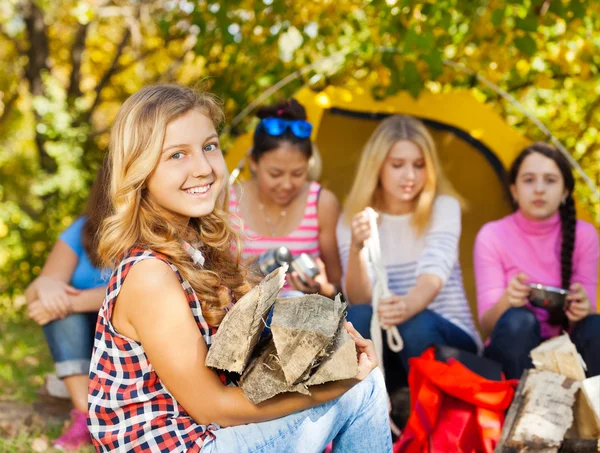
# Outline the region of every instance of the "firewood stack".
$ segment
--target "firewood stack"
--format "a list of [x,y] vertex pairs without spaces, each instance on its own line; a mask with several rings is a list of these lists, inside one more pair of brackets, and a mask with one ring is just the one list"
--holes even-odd
[[[206,365],[213,368],[240,374],[239,384],[248,398],[256,404],[281,393],[294,391],[309,394],[310,386],[332,381],[356,377],[358,370],[355,346],[344,327],[346,305],[338,297],[333,301],[319,294],[277,299],[285,278],[286,265],[274,271],[235,304],[222,321],[207,356]],[[262,336],[268,315],[273,306],[273,315],[270,327],[272,334]]]
[[600,451],[600,419],[599,415],[600,395],[600,377],[585,379],[584,364],[568,335],[561,335],[545,342],[530,352],[535,369],[524,373],[505,421],[501,439],[495,451],[499,453],[527,452],[532,453],[571,453]]

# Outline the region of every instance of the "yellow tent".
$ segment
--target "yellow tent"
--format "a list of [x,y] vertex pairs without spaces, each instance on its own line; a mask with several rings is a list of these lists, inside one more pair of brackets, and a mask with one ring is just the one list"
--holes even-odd
[[[492,110],[477,100],[468,91],[458,91],[439,94],[424,93],[416,100],[407,93],[401,93],[377,102],[366,88],[357,85],[346,87],[329,87],[317,92],[307,87],[303,88],[294,96],[307,110],[308,117],[314,126],[312,137],[320,152],[322,160],[321,184],[332,191],[343,201],[351,186],[362,147],[381,119],[392,114],[408,114],[422,119],[429,129],[436,143],[444,170],[458,192],[467,200],[468,208],[463,215],[463,229],[460,246],[460,259],[463,271],[465,286],[471,306],[475,312],[475,295],[472,253],[475,235],[484,223],[501,218],[512,210],[503,184],[506,170],[514,158],[529,142]],[[226,157],[230,171],[237,167],[251,146],[252,135],[248,133],[237,138]],[[594,221],[579,205],[578,214],[589,221]],[[242,178],[249,176],[246,169],[241,174]]]

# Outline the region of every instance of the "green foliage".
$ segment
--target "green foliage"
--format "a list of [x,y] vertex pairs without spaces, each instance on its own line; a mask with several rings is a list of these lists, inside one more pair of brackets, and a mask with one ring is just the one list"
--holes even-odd
[[[460,63],[510,92],[554,132],[597,183],[600,175],[599,138],[600,3],[580,0],[541,1],[537,0],[478,2],[467,0],[412,1],[406,0],[342,0],[334,2],[295,2],[288,0],[197,2],[181,0],[134,2],[67,0],[56,1],[7,0],[0,8],[0,120],[0,313],[19,319],[22,308],[16,298],[37,274],[59,233],[82,212],[90,184],[107,146],[107,131],[119,106],[126,97],[148,83],[170,81],[201,86],[222,96],[229,120],[283,77],[334,54],[338,56],[288,85],[274,97],[288,96],[317,74],[323,75],[316,84],[341,83],[351,78],[367,80],[374,86],[374,95],[383,97],[405,89],[416,97],[423,89],[436,92],[456,88],[470,88],[479,99],[489,103],[514,126],[534,140],[544,138],[522,113],[470,77],[443,64],[445,59]],[[580,183],[577,190],[587,197],[589,211],[598,216],[599,205]],[[37,18],[40,26],[32,36],[24,24]],[[246,121],[236,127],[238,131],[250,124]]]

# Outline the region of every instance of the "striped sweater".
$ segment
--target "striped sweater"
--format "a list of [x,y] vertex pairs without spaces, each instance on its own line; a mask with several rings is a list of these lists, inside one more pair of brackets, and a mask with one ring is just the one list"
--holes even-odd
[[[382,251],[382,259],[388,275],[388,286],[391,292],[398,295],[405,295],[416,283],[418,276],[425,274],[437,275],[443,281],[443,287],[427,308],[437,313],[462,329],[473,338],[477,345],[481,348],[481,340],[476,330],[464,289],[461,270],[458,257],[458,246],[461,229],[461,214],[459,202],[450,196],[442,195],[435,200],[430,225],[422,235],[417,236],[411,224],[412,214],[398,215],[389,215],[380,213],[378,224]],[[338,223],[336,232],[343,272],[343,288],[345,283],[351,238],[351,230],[341,217]],[[369,274],[373,280],[373,271],[369,267]],[[362,252],[366,256],[366,248]]]

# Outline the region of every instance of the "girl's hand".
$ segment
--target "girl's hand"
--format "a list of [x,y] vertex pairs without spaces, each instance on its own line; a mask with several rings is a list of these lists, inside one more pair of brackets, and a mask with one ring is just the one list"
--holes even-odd
[[521,307],[527,304],[527,298],[531,290],[531,288],[525,283],[529,277],[524,273],[520,272],[511,279],[505,292],[507,294],[508,302],[512,307]]
[[38,325],[43,326],[56,319],[44,306],[39,300],[35,300],[28,305],[27,310],[28,316],[38,324]]
[[355,343],[358,360],[358,373],[355,379],[361,381],[365,379],[371,371],[378,366],[378,361],[375,349],[371,340],[364,339],[360,334],[353,326],[351,322],[345,322],[345,327],[349,335]]
[[63,318],[72,312],[72,304],[69,296],[80,294],[80,291],[65,283],[50,277],[40,276],[36,284],[38,299],[44,307],[55,319],[59,318]]
[[369,238],[371,234],[370,221],[368,211],[365,209],[354,216],[351,223],[351,248],[355,248],[357,250],[361,250],[364,246],[364,241]]
[[575,283],[571,285],[569,293],[566,298],[568,302],[568,307],[566,311],[567,318],[573,323],[581,320],[588,316],[591,312],[591,304],[585,288],[579,283]]
[[292,287],[297,290],[309,294],[318,293],[327,297],[334,297],[336,293],[336,289],[334,285],[329,282],[323,261],[318,256],[315,260],[320,272],[314,278],[314,279],[307,276],[304,277],[305,282],[303,282],[297,272],[294,271],[289,274],[289,282]]
[[408,305],[402,296],[394,295],[390,297],[379,300],[378,313],[379,319],[382,327],[385,328],[400,324],[412,318],[417,313],[412,313]]

